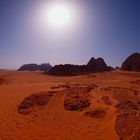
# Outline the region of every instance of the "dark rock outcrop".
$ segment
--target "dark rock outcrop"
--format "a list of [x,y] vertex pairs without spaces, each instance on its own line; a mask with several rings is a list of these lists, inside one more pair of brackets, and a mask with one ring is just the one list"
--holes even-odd
[[52,67],[48,62],[47,64],[45,63],[40,65],[34,64],[26,64],[22,66],[17,70],[19,71],[47,71],[51,69]]
[[86,108],[90,105],[89,94],[89,92],[92,90],[87,86],[88,87],[84,86],[86,87],[75,87],[74,89],[74,87],[67,90],[66,93],[64,100],[64,107],[66,110],[73,111],[81,111],[85,108]]
[[115,123],[115,129],[121,140],[128,140],[126,139],[133,140],[139,140],[140,138],[140,103],[132,100],[129,100],[125,102],[120,104],[118,107],[117,116]]
[[140,53],[135,53],[131,55],[123,62],[123,63],[121,67],[121,70],[130,71],[140,71]]
[[48,72],[49,75],[66,76],[73,76],[77,75],[86,74],[93,72],[100,72],[107,71],[111,70],[111,68],[107,66],[103,59],[102,58],[94,59],[96,58],[91,58],[89,62],[88,61],[87,65],[73,65],[69,64],[61,65],[57,65],[50,69]]
[[52,92],[47,91],[49,92],[45,92],[35,93],[27,97],[22,101],[18,107],[18,111],[21,115],[22,114],[26,115],[34,111],[40,107],[42,107],[48,104],[48,103],[50,99],[53,95],[54,94],[53,90]]
[[104,71],[108,71],[109,69],[109,68],[104,61],[104,59],[100,58],[95,59],[95,58],[92,57],[88,63],[87,64],[88,69],[92,71],[100,71],[98,72]]
[[119,102],[115,105],[117,112],[117,114],[115,122],[115,128],[116,132],[120,138],[120,140],[139,140],[140,138],[140,94],[139,90],[131,88],[123,87],[107,87],[109,88],[104,88],[104,91],[109,93],[111,97],[112,97]]
[[24,98],[21,103],[17,106],[18,112],[19,114],[28,115],[28,114],[36,112],[46,108],[52,97],[54,97],[58,95],[64,97],[64,107],[66,110],[73,111],[80,111],[89,106],[90,105],[90,101],[89,96],[91,91],[95,89],[97,86],[98,85],[91,84],[87,85],[71,84],[68,84],[64,85],[57,85],[62,89],[58,90],[44,91],[42,91],[38,93],[34,93]]
[[80,66],[76,65],[67,64],[63,65],[57,65],[52,68],[48,71],[48,74],[52,75],[63,76],[73,76],[83,74],[87,72],[87,66],[85,65]]
[[101,118],[105,116],[106,114],[106,110],[102,108],[99,108],[97,109],[85,112],[85,115],[90,117]]

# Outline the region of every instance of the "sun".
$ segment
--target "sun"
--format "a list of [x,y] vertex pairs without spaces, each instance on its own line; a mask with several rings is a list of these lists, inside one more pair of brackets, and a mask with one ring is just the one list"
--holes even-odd
[[54,5],[49,8],[47,12],[47,18],[48,22],[51,26],[58,27],[63,27],[67,25],[71,22],[72,18],[72,12],[69,7],[65,5],[57,4],[58,5]]

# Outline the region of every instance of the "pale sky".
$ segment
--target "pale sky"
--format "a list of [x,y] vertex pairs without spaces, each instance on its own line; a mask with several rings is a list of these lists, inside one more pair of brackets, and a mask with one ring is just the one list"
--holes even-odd
[[[50,0],[0,0],[0,68],[16,69],[20,66],[27,63],[41,63],[48,62],[53,65],[58,64],[63,64],[67,63],[74,64],[86,64],[91,57],[102,57],[108,65],[115,66],[120,66],[124,59],[131,54],[135,52],[140,52],[140,0],[55,0],[48,1]],[[55,27],[50,24],[47,18],[49,9],[59,3],[63,4],[69,11],[71,17],[68,24],[61,27]]]

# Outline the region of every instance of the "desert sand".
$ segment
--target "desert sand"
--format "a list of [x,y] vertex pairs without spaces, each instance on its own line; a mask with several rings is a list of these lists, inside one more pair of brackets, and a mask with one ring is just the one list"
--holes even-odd
[[[0,71],[0,140],[120,140],[118,139],[127,140],[140,140],[140,72],[128,72],[116,71],[100,73],[95,73],[88,75],[66,77],[52,76],[45,75],[40,72],[30,72],[8,71]],[[36,105],[35,109],[30,108],[30,111],[26,114],[19,112],[19,107],[25,98],[33,94],[38,93],[47,93],[49,92],[55,93],[47,99],[47,103],[39,107]],[[76,100],[77,98],[86,101],[86,105],[80,106],[80,109],[74,108],[69,108],[72,106],[67,106],[72,102]],[[71,91],[76,94],[76,98],[74,95],[71,95]],[[88,91],[86,89],[92,87]],[[68,100],[70,103],[67,103]]]

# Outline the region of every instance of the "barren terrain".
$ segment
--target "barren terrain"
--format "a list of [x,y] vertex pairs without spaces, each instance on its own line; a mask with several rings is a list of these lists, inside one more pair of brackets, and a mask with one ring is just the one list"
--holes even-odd
[[52,76],[45,75],[40,72],[34,72],[0,71],[0,140],[139,140],[140,138],[140,72],[124,72],[118,71],[99,73],[95,73],[88,75],[66,77]]

